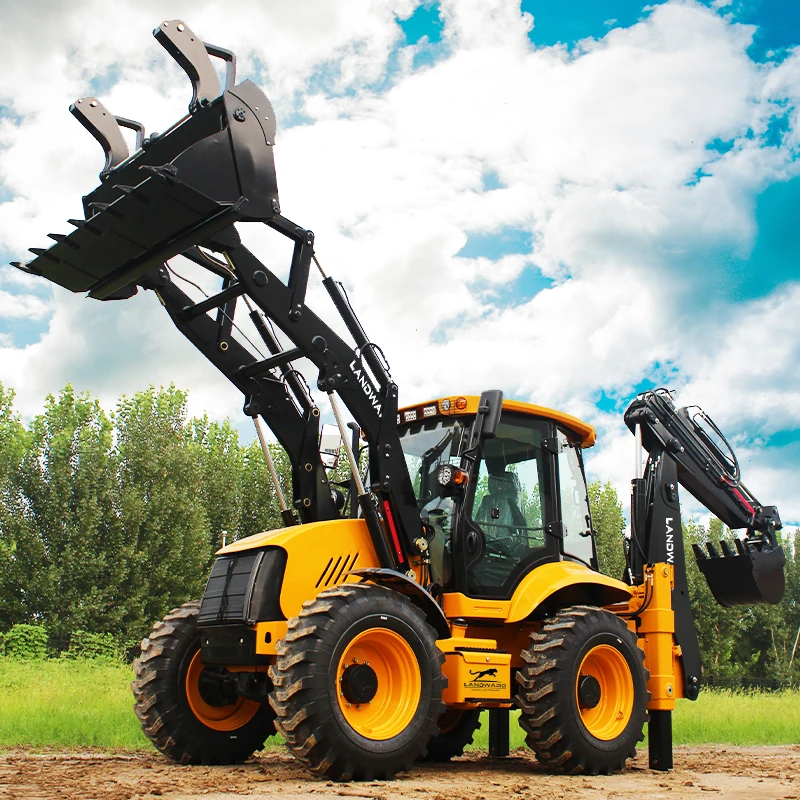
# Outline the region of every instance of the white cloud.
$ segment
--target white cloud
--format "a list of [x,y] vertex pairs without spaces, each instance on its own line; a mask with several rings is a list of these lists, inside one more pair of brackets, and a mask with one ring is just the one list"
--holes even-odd
[[50,306],[40,298],[33,295],[12,293],[0,289],[0,319],[43,319],[51,310]]
[[[0,118],[0,178],[15,198],[0,206],[0,247],[20,255],[80,212],[80,195],[95,185],[100,159],[98,147],[66,114],[66,107],[99,73],[118,78],[103,98],[109,108],[160,130],[184,112],[189,85],[148,34],[161,17],[182,14],[202,37],[238,52],[241,74],[259,78],[279,111],[277,165],[283,213],[316,232],[319,255],[327,271],[343,281],[365,328],[386,351],[404,400],[491,388],[591,417],[608,436],[588,462],[594,473],[612,478],[624,499],[631,461],[620,419],[599,413],[592,402],[600,388],[624,395],[658,362],[677,365],[680,388],[743,436],[797,427],[797,386],[787,374],[800,341],[791,311],[797,287],[733,309],[716,297],[696,298],[693,253],[722,242],[746,256],[756,236],[752,199],[766,184],[795,175],[790,148],[797,145],[796,113],[782,148],[763,147],[759,137],[782,97],[798,100],[800,55],[777,66],[753,64],[746,53],[754,28],[731,23],[696,2],[669,2],[630,28],[617,28],[569,53],[563,46],[534,48],[527,36],[533,20],[502,0],[459,0],[440,4],[445,26],[440,61],[412,72],[409,48],[395,58],[400,68],[383,84],[401,34],[393,15],[409,16],[415,3],[355,2],[241,3],[234,10],[213,1],[171,6],[151,0],[126,8],[88,0],[68,6],[33,3],[0,10],[0,23],[16,30],[0,100],[21,118]],[[215,416],[236,415],[241,400],[174,330],[151,295],[106,305],[57,292],[49,330],[38,343],[16,350],[1,341],[0,380],[17,388],[19,402],[28,412],[68,379],[113,401],[118,393],[172,380],[191,389],[192,402]],[[496,233],[510,226],[531,232],[533,251],[492,261],[457,257],[470,232]],[[556,281],[553,287],[504,307],[493,298],[532,265]],[[757,473],[774,495],[800,521],[800,509],[788,491],[792,466]],[[270,232],[243,230],[246,241],[273,266],[287,251]],[[283,129],[279,121],[294,109],[308,116],[308,124]],[[735,143],[724,156],[706,147],[714,138]],[[496,173],[503,187],[485,192],[484,174]],[[329,309],[325,295],[315,288],[310,301]],[[756,460],[769,451],[749,443]]]

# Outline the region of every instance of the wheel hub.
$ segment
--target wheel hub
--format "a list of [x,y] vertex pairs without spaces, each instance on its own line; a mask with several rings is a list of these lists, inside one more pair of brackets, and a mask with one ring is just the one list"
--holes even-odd
[[352,664],[345,668],[341,678],[341,692],[347,702],[354,704],[367,704],[375,697],[378,687],[378,680],[375,670],[367,664]]
[[599,681],[593,675],[582,675],[579,680],[578,685],[578,696],[579,706],[584,709],[590,709],[594,708],[599,704],[601,697],[601,690]]
[[226,670],[205,667],[198,678],[197,689],[202,700],[209,705],[215,707],[223,707],[236,703],[238,696],[234,677]]

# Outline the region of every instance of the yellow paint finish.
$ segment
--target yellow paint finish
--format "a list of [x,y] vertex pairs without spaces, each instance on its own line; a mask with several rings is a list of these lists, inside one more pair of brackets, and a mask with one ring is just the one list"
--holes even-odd
[[[436,644],[439,650],[444,653],[453,652],[460,649],[470,649],[493,650],[497,650],[497,642],[495,639],[481,638],[468,638],[460,635],[445,639],[437,640]],[[458,631],[463,630],[463,628],[454,626]]]
[[[287,629],[287,620],[276,621],[258,622],[255,627],[256,633],[256,653],[259,655],[277,655],[275,647],[277,642],[285,636]],[[269,633],[269,641],[266,640]]]
[[449,619],[461,618],[505,621],[509,623],[519,622],[529,616],[543,602],[555,592],[561,589],[575,585],[598,586],[604,590],[604,605],[626,601],[632,596],[632,589],[622,582],[601,574],[579,563],[564,561],[542,564],[526,575],[518,585],[511,600],[491,600],[470,598],[461,593],[444,593],[443,598],[443,610]]
[[511,657],[509,653],[457,651],[446,653],[443,671],[448,680],[448,684],[441,697],[448,706],[467,702],[468,698],[485,699],[501,702],[508,701],[511,697],[513,688],[511,683],[510,666]]
[[[605,741],[611,741],[622,734],[630,720],[634,704],[634,690],[633,679],[627,662],[621,652],[614,647],[604,644],[591,648],[583,659],[576,678],[575,693],[579,716],[589,733],[598,739]],[[597,680],[600,690],[600,701],[592,708],[582,707],[578,701],[580,680],[585,676],[592,676]]]
[[227,554],[269,546],[277,546],[287,551],[288,557],[280,598],[281,608],[284,616],[290,618],[299,614],[303,603],[312,599],[322,591],[345,581],[348,572],[352,569],[375,567],[379,566],[364,519],[344,519],[304,524],[261,533],[237,541],[218,551],[218,555]]
[[470,598],[461,593],[444,593],[443,598],[443,609],[447,618],[471,618],[501,620],[506,620],[511,601],[499,600],[478,600]]
[[[590,447],[596,443],[596,431],[592,426],[576,417],[554,409],[504,398],[503,403],[503,410],[541,417],[551,420],[565,427],[579,436],[583,447]],[[456,409],[455,403],[459,396],[455,395],[450,397],[427,401],[402,408],[399,413],[402,421],[404,411],[417,410],[417,421],[423,418],[421,409],[425,406],[437,405],[437,416],[465,416],[477,414],[480,398],[476,396],[463,396],[467,403],[464,409]],[[442,410],[441,404],[443,400],[450,400],[450,407],[448,411]]]
[[622,582],[604,575],[576,562],[563,561],[542,564],[526,575],[518,585],[510,602],[510,606],[505,618],[507,622],[516,622],[526,618],[543,602],[557,590],[576,585],[597,586],[602,587],[605,599],[603,605],[608,605],[629,599],[632,594],[631,588]]
[[640,623],[637,632],[639,645],[645,652],[645,666],[650,672],[648,687],[651,697],[647,707],[651,710],[672,710],[675,706],[675,700],[684,696],[682,667],[679,660],[680,648],[675,644],[674,629],[674,613],[672,609],[672,590],[674,586],[674,567],[665,563],[658,563],[646,569],[644,585],[636,588],[636,592],[629,605],[631,612],[646,605],[640,616]]
[[185,682],[185,695],[191,711],[197,720],[207,727],[217,731],[230,732],[237,730],[249,722],[261,708],[261,704],[256,701],[240,697],[232,704],[221,706],[213,706],[206,702],[200,694],[199,681],[204,669],[201,658],[199,649],[193,656],[187,671]]
[[506,652],[511,653],[511,668],[518,668],[523,666],[521,653],[531,645],[530,634],[541,626],[526,622],[521,624],[506,624],[501,627],[486,627],[470,625],[466,632],[466,636],[482,639],[496,641],[496,649]]
[[374,671],[377,684],[375,695],[370,701],[358,704],[349,702],[341,690],[337,692],[339,707],[346,721],[355,732],[369,740],[382,741],[394,738],[403,732],[413,719],[420,702],[422,687],[422,678],[416,655],[408,642],[396,632],[387,628],[371,628],[356,635],[343,652],[336,671],[338,689],[347,668],[368,666]]

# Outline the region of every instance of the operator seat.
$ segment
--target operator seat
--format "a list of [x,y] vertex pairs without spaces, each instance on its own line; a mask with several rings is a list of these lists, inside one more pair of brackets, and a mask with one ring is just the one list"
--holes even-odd
[[505,472],[488,476],[488,492],[482,499],[473,519],[483,531],[485,539],[485,549],[479,560],[473,563],[468,570],[472,588],[478,590],[483,587],[497,587],[503,584],[510,573],[528,551],[526,520],[520,508],[521,490],[519,478],[515,472]]

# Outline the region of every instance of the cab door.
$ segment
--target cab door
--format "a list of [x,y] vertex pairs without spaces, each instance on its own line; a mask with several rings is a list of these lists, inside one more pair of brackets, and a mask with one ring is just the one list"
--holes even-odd
[[472,597],[509,598],[521,577],[540,563],[559,559],[560,553],[557,526],[553,525],[559,504],[553,488],[557,485],[554,452],[546,446],[556,434],[554,425],[546,420],[503,411],[495,436],[483,443],[481,456],[473,466],[457,529],[458,576],[459,590]]

